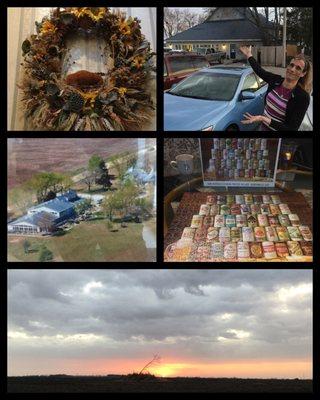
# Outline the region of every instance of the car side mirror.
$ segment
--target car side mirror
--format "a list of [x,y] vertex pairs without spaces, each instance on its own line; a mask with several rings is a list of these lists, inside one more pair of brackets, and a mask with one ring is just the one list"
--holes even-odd
[[239,99],[240,101],[245,100],[251,100],[255,98],[255,94],[249,91],[242,91],[240,94]]

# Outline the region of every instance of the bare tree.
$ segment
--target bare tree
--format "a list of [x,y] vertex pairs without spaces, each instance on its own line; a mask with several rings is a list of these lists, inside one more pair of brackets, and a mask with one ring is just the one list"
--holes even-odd
[[188,29],[196,25],[200,22],[198,14],[192,12],[187,9],[176,8],[164,7],[164,28],[165,38],[169,38],[173,36],[178,33]]
[[161,362],[161,358],[160,355],[156,354],[155,354],[152,359],[152,360],[147,363],[140,371],[138,375],[142,375],[144,371],[148,371],[148,367],[149,369],[152,365],[156,365],[160,363]]

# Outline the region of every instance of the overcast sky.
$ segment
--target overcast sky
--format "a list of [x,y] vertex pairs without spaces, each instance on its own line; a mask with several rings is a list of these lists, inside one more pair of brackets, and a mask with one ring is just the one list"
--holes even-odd
[[165,376],[196,376],[293,377],[305,378],[311,377],[312,331],[311,324],[312,272],[303,270],[35,270],[9,270],[8,275],[8,375],[45,374],[65,373],[70,374],[93,374],[126,373],[137,371],[156,353],[160,354],[162,361],[152,372]]

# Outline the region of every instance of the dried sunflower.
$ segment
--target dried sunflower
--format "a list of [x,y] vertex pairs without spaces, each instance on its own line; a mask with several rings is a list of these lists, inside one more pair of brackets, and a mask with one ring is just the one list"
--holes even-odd
[[51,21],[45,20],[41,27],[40,33],[44,34],[47,33],[54,33],[57,29],[57,28]]
[[129,25],[127,21],[123,18],[122,17],[120,21],[119,28],[120,32],[124,35],[129,35],[131,34],[131,30]]
[[145,63],[145,58],[141,56],[138,56],[134,58],[133,62],[133,66],[138,69],[142,68]]

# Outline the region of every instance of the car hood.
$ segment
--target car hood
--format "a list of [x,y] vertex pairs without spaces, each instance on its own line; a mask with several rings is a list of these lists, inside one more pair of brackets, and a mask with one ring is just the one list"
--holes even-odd
[[201,130],[207,127],[209,123],[211,124],[214,119],[218,117],[221,118],[221,111],[227,108],[230,102],[226,101],[203,100],[177,96],[166,93],[164,95],[164,131],[179,130]]

